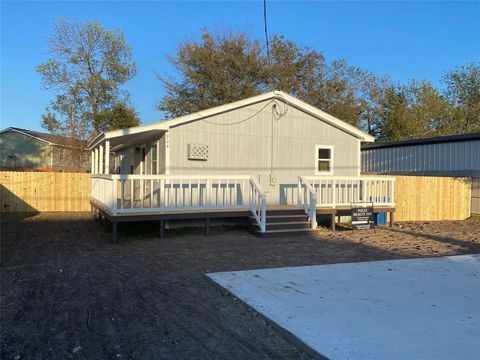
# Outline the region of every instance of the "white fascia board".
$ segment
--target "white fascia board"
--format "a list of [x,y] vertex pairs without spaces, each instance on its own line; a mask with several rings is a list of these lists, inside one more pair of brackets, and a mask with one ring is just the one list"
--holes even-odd
[[170,120],[166,120],[147,125],[140,126],[106,132],[96,137],[89,145],[90,150],[104,140],[121,136],[134,134],[154,130],[161,130],[168,131],[170,127],[176,126],[193,121],[253,104],[267,100],[274,99],[284,100],[289,104],[342,130],[366,142],[374,142],[374,137],[335,117],[287,94],[280,91],[273,91],[223,105],[201,111]]
[[198,120],[202,118],[215,115],[224,112],[233,110],[237,108],[249,105],[271,99],[277,99],[286,101],[290,105],[332,125],[366,142],[373,142],[376,138],[349,124],[294,97],[281,91],[274,91],[246,99],[227,104],[198,112],[175,119],[166,121],[164,125],[169,126],[167,127],[177,126],[187,122]]
[[93,148],[103,141],[109,139],[129,135],[140,133],[153,130],[163,130],[167,131],[169,127],[165,124],[170,121],[165,121],[157,122],[152,124],[139,126],[116,130],[109,131],[98,135],[95,139],[91,141],[89,145],[89,149]]
[[104,133],[101,133],[92,140],[88,145],[88,149],[92,150],[98,143],[104,140]]
[[270,92],[231,103],[208,109],[173,119],[157,122],[152,124],[105,132],[97,136],[89,145],[90,150],[104,140],[111,138],[154,130],[163,130],[168,131],[170,127],[197,120],[220,113],[228,111],[272,98],[276,96],[275,92]]
[[165,121],[168,127],[176,126],[185,123],[197,120],[239,108],[267,100],[272,99],[276,97],[278,92],[269,92],[238,101],[208,109],[203,110],[198,112],[187,115],[174,119]]

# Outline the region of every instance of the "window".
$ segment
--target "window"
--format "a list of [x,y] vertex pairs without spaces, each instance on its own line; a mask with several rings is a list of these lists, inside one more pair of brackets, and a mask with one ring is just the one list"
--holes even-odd
[[315,150],[315,174],[320,175],[324,174],[329,175],[333,173],[333,146],[316,145]]
[[156,144],[151,146],[151,174],[156,174],[157,168],[157,146]]

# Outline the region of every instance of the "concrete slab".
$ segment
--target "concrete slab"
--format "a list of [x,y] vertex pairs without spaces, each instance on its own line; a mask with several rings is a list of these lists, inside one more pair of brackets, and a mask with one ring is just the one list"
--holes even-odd
[[311,350],[332,359],[480,359],[480,254],[437,258],[398,260],[256,270],[206,274],[213,280],[293,336]]

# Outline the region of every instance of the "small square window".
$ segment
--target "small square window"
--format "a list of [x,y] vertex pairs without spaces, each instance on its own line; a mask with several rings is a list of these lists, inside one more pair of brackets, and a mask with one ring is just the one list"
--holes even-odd
[[333,170],[333,146],[315,145],[315,174],[320,175],[324,174],[328,175],[332,174]]

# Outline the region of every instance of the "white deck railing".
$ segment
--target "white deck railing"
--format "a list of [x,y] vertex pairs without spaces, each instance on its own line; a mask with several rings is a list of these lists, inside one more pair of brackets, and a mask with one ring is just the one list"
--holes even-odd
[[264,190],[263,190],[261,186],[254,177],[250,177],[250,209],[260,228],[261,233],[266,231],[266,194]]
[[312,227],[317,226],[313,222],[317,218],[313,214],[316,207],[331,207],[335,208],[345,206],[349,206],[353,203],[373,203],[374,206],[386,206],[390,207],[395,205],[394,190],[395,177],[389,177],[366,176],[354,177],[311,176],[310,176],[300,176],[298,182],[298,206],[304,209],[312,222]]
[[298,201],[299,207],[303,207],[304,211],[308,216],[312,229],[314,229],[317,227],[316,214],[317,199],[317,195],[314,188],[310,184],[305,177],[298,177]]
[[92,175],[92,198],[106,207],[114,214],[179,211],[200,210],[235,209],[249,209],[252,213],[260,227],[261,231],[265,231],[266,221],[266,194],[255,179],[250,176],[200,176],[196,175],[188,176],[150,175],[97,175]]

